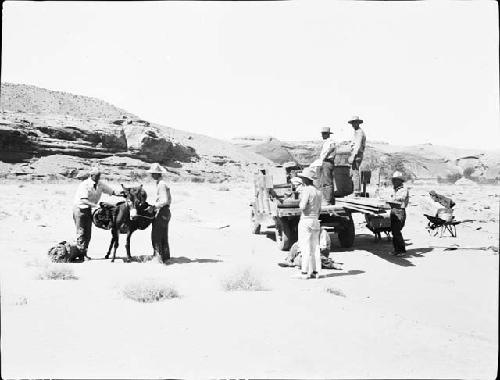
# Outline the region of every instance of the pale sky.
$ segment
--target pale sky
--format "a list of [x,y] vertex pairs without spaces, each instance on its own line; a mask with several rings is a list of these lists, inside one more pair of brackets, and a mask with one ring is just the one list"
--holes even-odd
[[151,121],[176,128],[222,138],[250,135],[270,135],[285,140],[318,140],[320,127],[329,126],[336,132],[334,138],[345,139],[351,136],[352,128],[346,123],[350,116],[359,115],[369,140],[382,140],[397,144],[409,145],[430,142],[437,145],[478,148],[498,148],[500,139],[499,101],[498,32],[497,3],[489,0],[408,2],[306,0],[281,2],[109,2],[3,2],[2,81],[26,84],[100,98]]

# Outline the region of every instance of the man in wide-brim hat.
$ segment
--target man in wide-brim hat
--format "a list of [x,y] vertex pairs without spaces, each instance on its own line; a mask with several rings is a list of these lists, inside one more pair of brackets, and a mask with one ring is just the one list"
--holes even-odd
[[299,206],[301,210],[301,214],[298,229],[298,242],[302,255],[301,269],[303,278],[319,278],[321,269],[321,262],[319,244],[320,225],[319,220],[319,216],[321,208],[322,199],[322,195],[314,185],[314,181],[316,178],[316,172],[311,168],[306,168],[296,175],[302,179],[303,184],[301,188]]
[[80,183],[74,198],[73,214],[73,218],[76,228],[77,235],[76,240],[76,245],[79,251],[85,259],[89,259],[87,252],[91,238],[92,226],[92,210],[99,207],[98,203],[103,193],[110,195],[120,195],[121,191],[115,191],[101,180],[102,170],[97,166],[92,166],[88,173],[88,178]]
[[323,202],[329,205],[333,203],[334,195],[334,167],[335,147],[335,143],[331,135],[333,134],[330,129],[330,127],[323,127],[321,130],[321,134],[323,141],[323,143],[319,158],[321,165],[321,171],[320,186],[323,198]]
[[162,176],[168,172],[158,163],[154,163],[148,171],[156,183],[156,199],[154,204],[155,210],[155,218],[152,223],[151,239],[153,248],[153,254],[154,256],[158,255],[160,261],[165,262],[170,259],[170,249],[168,239],[168,232],[169,222],[171,218],[170,205],[172,200],[170,190]]
[[401,232],[405,224],[406,218],[406,208],[409,202],[409,194],[408,189],[404,186],[405,178],[404,174],[400,171],[395,171],[392,176],[391,180],[394,188],[394,194],[390,203],[391,207],[390,220],[391,218],[391,230],[393,237],[392,242],[393,240],[394,254],[397,255],[402,255],[406,252],[404,239]]
[[364,132],[360,127],[363,122],[364,121],[357,116],[353,116],[348,122],[352,126],[354,130],[354,134],[353,138],[351,142],[352,151],[348,161],[351,166],[352,174],[352,178],[354,186],[354,192],[361,192],[361,178],[359,172],[364,153],[366,142],[366,136]]

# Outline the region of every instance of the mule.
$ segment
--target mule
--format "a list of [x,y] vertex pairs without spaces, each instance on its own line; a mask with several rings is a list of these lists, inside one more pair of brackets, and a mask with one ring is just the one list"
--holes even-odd
[[108,259],[113,249],[112,259],[111,262],[114,262],[116,257],[116,251],[119,245],[119,234],[126,234],[126,249],[127,257],[126,262],[130,262],[132,258],[130,251],[130,245],[131,235],[138,229],[144,230],[151,224],[155,214],[151,212],[151,206],[146,203],[147,194],[142,185],[129,188],[122,185],[123,190],[123,194],[126,198],[126,202],[121,202],[112,206],[112,219],[111,228],[112,238],[105,259]]

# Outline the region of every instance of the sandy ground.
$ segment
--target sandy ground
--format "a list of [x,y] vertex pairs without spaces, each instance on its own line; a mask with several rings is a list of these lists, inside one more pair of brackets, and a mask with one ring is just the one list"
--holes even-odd
[[[375,244],[360,215],[355,215],[357,236],[353,249],[342,250],[335,238],[331,258],[344,264],[342,270],[324,271],[324,277],[318,280],[295,280],[296,269],[278,267],[284,257],[267,234],[251,235],[248,215],[252,189],[250,185],[172,184],[173,203],[170,240],[173,258],[171,265],[103,260],[110,237],[110,232],[94,228],[89,254],[95,261],[71,265],[79,279],[74,281],[35,279],[42,267],[40,263],[49,247],[60,241],[74,239],[71,205],[77,182],[61,184],[4,183],[0,197],[1,328],[2,378],[130,378],[189,377],[400,378],[494,378],[497,371],[498,335],[498,253],[491,249],[473,249],[498,245],[499,187],[435,188],[457,199],[457,218],[476,218],[474,223],[458,226],[458,238],[429,237],[418,201],[428,188],[412,188],[412,202],[404,235],[409,245],[407,257],[398,258],[391,255],[392,247],[388,240]],[[141,304],[124,298],[120,290],[129,280],[151,278],[171,283],[181,294],[180,298],[149,304]],[[250,268],[267,290],[226,292],[221,285],[222,280],[244,268]],[[136,232],[132,239],[133,256],[151,255],[150,234],[149,230]],[[453,244],[469,248],[449,251],[443,249]],[[118,256],[125,256],[123,234]],[[145,189],[153,194],[151,182]]]

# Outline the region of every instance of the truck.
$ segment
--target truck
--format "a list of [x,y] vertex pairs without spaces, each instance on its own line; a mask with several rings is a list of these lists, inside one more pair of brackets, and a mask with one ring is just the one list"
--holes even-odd
[[[252,233],[259,234],[262,228],[274,229],[274,237],[279,249],[287,252],[298,239],[298,225],[301,213],[299,206],[299,195],[292,180],[303,168],[300,164],[292,163],[288,164],[278,165],[262,168],[254,174],[254,198],[250,204],[251,208],[251,225]],[[322,205],[319,218],[321,227],[337,234],[341,246],[348,249],[353,245],[355,236],[355,228],[352,216],[353,210],[340,205]],[[353,185],[350,173],[350,167],[347,163],[347,156],[336,158],[334,169],[335,198],[338,199],[353,194]],[[369,184],[369,175],[364,175],[363,189],[366,189],[366,178]]]

